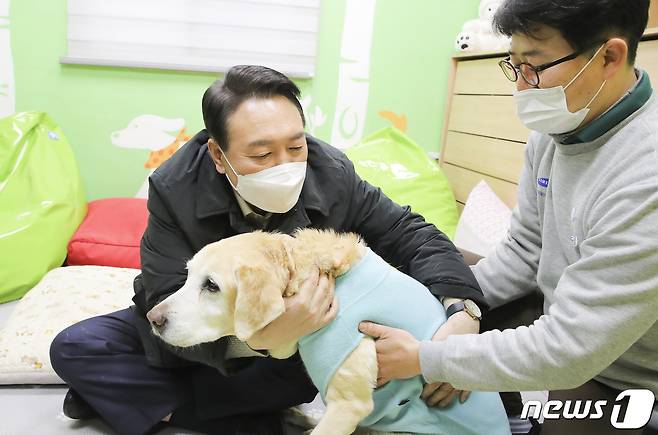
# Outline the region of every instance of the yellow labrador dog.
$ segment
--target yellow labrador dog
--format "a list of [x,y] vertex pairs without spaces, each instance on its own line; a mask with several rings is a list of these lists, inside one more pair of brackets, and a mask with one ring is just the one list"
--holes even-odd
[[399,431],[430,434],[508,435],[510,431],[505,412],[498,394],[474,392],[466,403],[445,409],[428,408],[420,398],[424,382],[420,376],[405,381],[393,381],[375,390],[378,369],[374,341],[357,330],[360,321],[369,320],[410,331],[418,339],[429,340],[446,318],[443,308],[424,286],[389,265],[366,246],[357,235],[305,229],[292,236],[274,233],[255,232],[231,237],[206,246],[188,262],[188,278],[183,287],[147,313],[155,334],[173,346],[186,347],[232,335],[245,342],[285,311],[284,298],[294,295],[305,280],[318,271],[337,277],[335,291],[340,307],[336,319],[323,329],[277,349],[270,349],[270,355],[276,358],[288,358],[298,350],[310,376],[326,403],[327,411],[312,435],[349,435],[360,425],[382,431]]

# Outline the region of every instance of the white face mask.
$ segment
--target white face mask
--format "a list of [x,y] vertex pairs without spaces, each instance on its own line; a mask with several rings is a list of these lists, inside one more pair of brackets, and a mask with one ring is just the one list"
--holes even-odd
[[563,134],[577,129],[582,123],[590,112],[589,107],[601,92],[607,81],[605,80],[595,95],[584,108],[574,113],[569,111],[565,90],[575,82],[594,60],[605,45],[599,48],[594,56],[567,85],[543,89],[530,89],[513,93],[517,104],[517,112],[520,119],[528,129],[547,134]]
[[227,173],[226,176],[232,186],[245,201],[263,210],[274,213],[286,213],[297,203],[305,180],[307,162],[295,162],[278,165],[252,174],[242,175],[238,174],[227,159],[223,151],[219,148],[226,160],[230,168],[237,176],[237,185],[233,185]]

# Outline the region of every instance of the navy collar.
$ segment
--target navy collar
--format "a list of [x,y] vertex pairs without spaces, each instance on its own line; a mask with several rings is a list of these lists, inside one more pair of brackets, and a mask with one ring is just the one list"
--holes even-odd
[[589,143],[601,137],[630,116],[646,104],[653,92],[649,76],[645,71],[636,70],[639,78],[636,84],[630,91],[608,110],[604,113],[584,126],[572,132],[558,135],[551,135],[556,142],[563,145],[570,145],[582,143]]

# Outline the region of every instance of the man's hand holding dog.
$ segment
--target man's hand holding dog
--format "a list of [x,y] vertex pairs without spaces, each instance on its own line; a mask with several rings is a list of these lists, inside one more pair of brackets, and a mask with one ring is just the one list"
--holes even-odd
[[408,332],[404,330],[389,327],[369,322],[361,322],[358,329],[363,333],[372,337],[376,340],[378,370],[377,387],[381,386],[394,379],[405,379],[413,377],[421,373],[419,357],[419,351],[420,343]]
[[[377,387],[381,386],[394,379],[406,379],[421,374],[419,355],[420,343],[407,331],[363,321],[358,327],[361,332],[374,338],[377,350],[378,372]],[[458,396],[462,403],[471,395],[469,391],[456,390],[447,382],[428,384],[424,387],[421,396],[429,406],[446,407]],[[479,334],[479,321],[474,319],[465,312],[458,312],[451,316],[437,331],[433,337],[434,341],[445,340],[449,335],[458,334]],[[446,301],[448,305],[453,301]]]
[[304,282],[300,288],[298,293],[289,298],[285,298],[286,311],[260,331],[250,338],[247,343],[252,349],[273,349],[297,340],[322,328],[332,321],[338,313],[338,301],[334,294],[335,279],[326,275],[320,275],[319,271]]

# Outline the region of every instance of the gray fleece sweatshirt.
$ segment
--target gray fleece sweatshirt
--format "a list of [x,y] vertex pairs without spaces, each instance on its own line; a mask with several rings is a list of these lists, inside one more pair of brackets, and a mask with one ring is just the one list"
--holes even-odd
[[442,342],[421,342],[420,354],[422,372],[427,382],[448,381],[458,389],[508,391],[572,389],[593,378],[616,389],[648,388],[658,396],[658,102],[652,93],[648,75],[644,73],[633,91],[602,116],[578,134],[558,137],[533,133],[528,142],[524,172],[520,181],[518,202],[508,235],[491,256],[479,262],[473,272],[493,308],[539,289],[545,297],[544,315],[532,325],[511,330],[486,332],[480,335],[452,336]]

